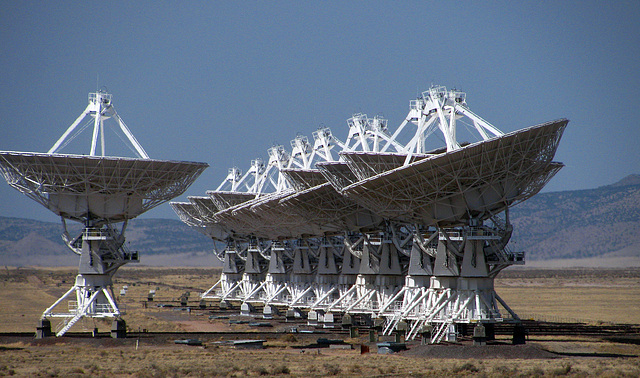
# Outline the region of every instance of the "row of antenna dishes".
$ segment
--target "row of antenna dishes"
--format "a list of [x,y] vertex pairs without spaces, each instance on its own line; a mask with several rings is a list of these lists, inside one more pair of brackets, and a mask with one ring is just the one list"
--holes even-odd
[[[447,334],[455,334],[454,323],[491,324],[505,321],[499,302],[516,322],[518,317],[493,290],[493,281],[498,272],[512,264],[524,264],[524,253],[510,251],[507,246],[512,230],[508,215],[509,207],[536,194],[563,165],[552,160],[567,119],[533,126],[506,135],[466,108],[466,94],[434,86],[410,103],[409,114],[392,135],[385,120],[357,114],[348,120],[349,132],[345,143],[331,137],[329,143],[319,141],[318,135],[331,135],[328,128],[314,134],[315,143],[328,148],[323,161],[316,156],[307,139],[300,136],[290,143],[294,152],[286,154],[282,147],[270,149],[270,161],[265,169],[255,169],[254,183],[260,182],[268,170],[292,181],[290,187],[276,187],[272,194],[257,190],[248,196],[222,191],[226,181],[217,190],[200,197],[190,196],[188,203],[172,203],[174,210],[185,223],[214,240],[226,242],[215,254],[224,262],[220,280],[202,295],[202,299],[242,302],[241,310],[249,312],[251,303],[262,303],[264,317],[272,316],[275,306],[286,306],[294,315],[307,308],[309,322],[333,326],[333,312],[366,315],[383,321],[383,333],[388,334],[404,324],[408,339],[432,326],[431,341],[438,342]],[[458,143],[457,123],[466,118],[470,130],[477,131],[479,142]],[[445,147],[427,151],[425,140],[437,131],[443,136]],[[241,176],[239,169],[233,168],[226,180],[249,179],[243,189],[265,188],[251,185],[251,175]],[[401,142],[402,131],[410,130],[409,124],[416,127],[406,143]],[[342,147],[337,159],[333,158],[331,148]],[[232,181],[235,190],[243,183]],[[294,156],[299,164],[290,164]]]
[[[481,140],[503,135],[501,131],[469,110],[466,103],[466,93],[455,90],[448,91],[444,86],[434,86],[422,93],[422,97],[410,102],[410,111],[403,121],[393,134],[389,133],[388,120],[379,116],[370,117],[362,113],[355,114],[347,120],[348,132],[346,139],[342,141],[333,135],[332,131],[326,127],[321,127],[312,133],[314,141],[312,146],[306,136],[299,135],[289,143],[292,149],[289,154],[282,145],[273,146],[267,150],[269,158],[266,163],[260,158],[252,160],[250,167],[243,176],[241,168],[235,167],[230,168],[226,177],[215,190],[220,191],[242,191],[259,195],[272,191],[282,191],[289,187],[285,179],[276,177],[282,168],[313,169],[317,162],[329,162],[341,160],[340,153],[357,151],[377,153],[396,153],[406,155],[405,165],[409,163],[414,155],[428,153],[425,142],[430,135],[439,130],[444,138],[448,151],[452,151],[461,147],[456,138],[457,130],[456,124],[464,115],[469,119],[472,126],[477,132]],[[404,143],[399,139],[404,135],[411,132],[408,128],[409,123],[417,127],[411,137]],[[337,154],[332,151],[337,147],[341,149]]]

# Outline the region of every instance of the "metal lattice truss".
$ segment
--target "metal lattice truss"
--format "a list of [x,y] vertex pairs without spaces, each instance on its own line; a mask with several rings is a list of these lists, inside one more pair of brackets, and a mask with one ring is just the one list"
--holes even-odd
[[[467,106],[465,93],[455,90],[448,91],[444,86],[432,86],[429,90],[422,93],[422,97],[410,102],[410,110],[406,118],[386,144],[381,148],[380,152],[387,152],[390,147],[395,147],[397,151],[405,153],[407,164],[414,154],[428,153],[425,141],[436,131],[440,131],[445,141],[447,153],[462,147],[457,138],[457,123],[463,118],[471,121],[473,127],[482,140],[486,140],[504,135],[501,131],[471,111]],[[410,123],[416,125],[417,129],[410,140],[404,147],[397,144],[396,139]]]
[[[127,263],[139,261],[138,253],[129,251],[125,245],[124,231],[129,220],[183,193],[209,165],[204,163],[156,160],[150,159],[111,105],[111,94],[100,91],[89,95],[89,104],[85,110],[46,154],[26,152],[0,152],[0,172],[11,186],[60,216],[64,226],[63,239],[72,251],[80,256],[79,272],[74,286],[64,295],[43,313],[43,318],[55,317],[64,318],[57,330],[57,336],[61,336],[83,317],[106,317],[119,319],[123,312],[117,306],[112,291],[112,277],[119,267]],[[111,118],[115,119],[139,158],[105,157],[104,121]],[[56,153],[87,127],[88,123],[76,130],[85,117],[92,117],[93,133],[89,156]],[[181,210],[183,220],[198,230],[200,226],[208,235],[212,235],[208,225],[203,224],[196,209],[175,205],[174,209]],[[84,223],[83,233],[74,238],[68,234],[65,218]],[[69,309],[61,311],[57,308],[66,300]],[[95,156],[99,139],[103,155]],[[116,230],[115,223],[123,223],[120,231]],[[76,300],[70,299],[75,292]],[[215,237],[226,237],[216,233]]]
[[[551,161],[568,120],[560,120],[528,128],[487,141],[471,144],[451,152],[426,158],[370,177],[363,175],[363,179],[346,187],[342,191],[346,196],[386,218],[413,223],[448,226],[466,223],[470,219],[484,219],[536,194],[563,165]],[[349,163],[353,173],[366,171],[369,166],[372,172],[379,164],[369,162],[364,159],[359,160],[351,159]]]
[[[112,95],[103,91],[99,91],[89,94],[89,103],[82,113],[69,127],[47,153],[52,154],[56,153],[63,148],[79,135],[88,125],[93,124],[93,131],[89,156],[96,156],[96,152],[98,141],[100,138],[101,152],[101,156],[105,156],[106,151],[105,146],[104,121],[113,118],[117,123],[119,127],[126,137],[136,154],[140,158],[148,159],[149,157],[146,152],[117,113],[112,103]],[[86,118],[93,118],[78,130],[76,130],[81,123]],[[72,134],[75,130],[76,134]]]
[[[325,174],[314,167],[317,163],[335,162],[332,150],[336,147],[341,147],[343,151],[356,151],[360,149],[367,151],[379,151],[381,144],[391,138],[387,131],[386,120],[379,117],[369,118],[361,113],[347,120],[350,132],[345,143],[334,137],[328,128],[320,128],[313,133],[314,142],[312,146],[306,137],[298,136],[291,141],[292,153],[287,153],[281,145],[269,149],[269,162],[265,165],[261,159],[253,160],[250,168],[244,176],[238,168],[231,168],[226,178],[216,190],[207,192],[217,207],[217,212],[211,212],[207,221],[220,225],[226,229],[236,238],[290,239],[343,231],[335,226],[332,219],[319,224],[314,220],[310,221],[307,214],[299,215],[282,206],[280,201],[302,191],[326,184]],[[334,202],[339,195],[335,192],[329,191],[330,197],[327,203]],[[340,209],[344,209],[344,198],[340,198]],[[265,194],[265,188],[271,188],[273,192]]]
[[[226,240],[229,236],[229,234],[223,226],[217,223],[205,220],[197,204],[193,202],[171,202],[170,205],[182,221],[190,227],[199,232],[215,240]],[[207,197],[190,197],[190,201],[207,200],[211,199]]]
[[[357,114],[348,120],[349,133],[345,143],[339,142],[326,128],[313,133],[316,142],[312,148],[304,136],[291,142],[292,153],[270,151],[270,193],[264,192],[267,170],[255,160],[246,176],[234,167],[218,190],[207,192],[209,197],[189,197],[191,204],[175,204],[174,208],[183,221],[202,232],[207,227],[226,232],[206,232],[212,239],[225,242],[226,247],[216,253],[223,262],[223,276],[201,297],[242,302],[242,311],[249,311],[253,304],[264,304],[264,317],[272,316],[281,305],[294,316],[300,316],[305,308],[310,323],[332,326],[335,314],[364,316],[382,321],[385,334],[405,329],[410,338],[429,332],[433,343],[448,337],[453,326],[462,323],[492,323],[519,319],[493,290],[493,280],[501,270],[511,265],[524,263],[524,252],[511,252],[507,245],[513,231],[508,218],[508,208],[537,194],[563,165],[552,160],[568,120],[554,121],[505,134],[469,110],[465,93],[434,86],[411,103],[409,114],[392,135],[385,119]],[[458,124],[464,124],[477,134],[477,142],[461,143],[457,140]],[[438,130],[446,146],[430,150],[426,139]],[[336,161],[327,147],[342,147]],[[416,126],[414,132],[405,137],[411,125]]]
[[0,172],[11,186],[64,218],[82,221],[88,218],[98,218],[114,222],[130,219],[183,193],[205,169],[208,165],[204,163],[165,161],[160,160],[85,156],[16,152],[0,152]]
[[319,186],[302,191],[281,200],[279,204],[289,212],[294,213],[305,218],[309,222],[321,225],[326,234],[334,234],[337,232],[341,233],[347,230],[356,230],[363,231],[380,229],[380,226],[385,220],[374,212],[339,194],[335,190],[328,182]]
[[[318,161],[333,160],[332,150],[336,144],[343,144],[333,137],[329,129],[323,128],[313,133],[314,145],[310,144],[307,137],[299,136],[291,141],[292,153],[285,151],[283,146],[274,146],[268,150],[269,160],[266,165],[259,159],[253,160],[249,171],[243,176],[238,168],[231,168],[226,178],[216,190],[207,192],[216,207],[216,212],[210,209],[207,221],[222,226],[237,238],[257,237],[268,238],[290,238],[310,232],[314,234],[319,231],[313,225],[306,223],[301,219],[297,220],[290,216],[278,217],[285,222],[275,226],[267,220],[274,215],[265,210],[259,211],[252,207],[259,204],[263,209],[279,210],[267,205],[295,192],[294,185],[304,185],[304,178],[310,179],[314,174],[310,168]],[[264,193],[267,188],[273,189],[272,193]],[[310,227],[310,230],[305,230],[300,227]],[[318,184],[325,181],[315,180]]]

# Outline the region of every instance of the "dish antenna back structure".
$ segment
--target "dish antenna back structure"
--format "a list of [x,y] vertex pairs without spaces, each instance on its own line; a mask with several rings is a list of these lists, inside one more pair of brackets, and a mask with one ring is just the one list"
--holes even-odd
[[[112,337],[122,337],[126,336],[126,323],[120,318],[123,313],[117,305],[112,288],[112,278],[119,267],[127,263],[139,261],[139,254],[126,248],[124,233],[129,220],[183,193],[209,165],[205,163],[157,160],[151,159],[116,112],[111,102],[111,94],[104,91],[89,93],[89,105],[47,153],[0,151],[0,171],[10,185],[61,217],[64,228],[63,239],[69,248],[80,257],[79,270],[74,286],[43,313],[38,330],[38,337],[49,336],[52,332],[49,318],[63,318],[56,331],[56,336],[62,336],[83,317],[100,318],[113,318]],[[105,156],[104,122],[110,119],[115,120],[138,156],[137,158],[112,157]],[[65,146],[92,122],[93,133],[89,155],[59,154],[59,150]],[[66,225],[66,219],[82,222],[83,227],[82,233],[74,238],[69,235]],[[80,130],[76,130],[83,120],[92,117]],[[68,310],[58,305],[68,300]],[[102,155],[95,155],[99,141]]]

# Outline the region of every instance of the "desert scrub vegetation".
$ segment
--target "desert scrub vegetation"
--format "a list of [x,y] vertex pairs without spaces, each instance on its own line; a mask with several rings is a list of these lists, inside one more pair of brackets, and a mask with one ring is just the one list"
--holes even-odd
[[619,377],[640,375],[640,357],[623,358],[595,357],[517,360],[493,359],[436,359],[407,357],[400,354],[393,355],[361,354],[355,351],[324,350],[304,353],[294,349],[283,347],[274,347],[262,350],[239,350],[223,348],[203,348],[175,345],[147,346],[139,350],[129,347],[97,347],[91,346],[79,348],[67,343],[50,346],[30,345],[0,352],[0,376],[121,376],[144,377],[221,376],[237,377],[254,376],[412,376],[438,377],[455,375],[462,376],[494,376],[498,377],[529,376],[547,377],[560,376],[588,376]]

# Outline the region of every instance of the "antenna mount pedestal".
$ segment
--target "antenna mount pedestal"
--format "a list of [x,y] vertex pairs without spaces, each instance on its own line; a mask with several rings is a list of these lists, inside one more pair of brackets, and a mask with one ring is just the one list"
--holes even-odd
[[[56,336],[61,337],[78,321],[83,317],[102,318],[113,318],[117,321],[122,321],[119,317],[125,313],[118,307],[112,287],[112,277],[120,266],[130,262],[139,262],[139,253],[128,251],[124,243],[124,229],[119,233],[109,225],[98,227],[88,224],[84,229],[81,236],[77,238],[75,243],[81,242],[79,272],[76,278],[74,286],[42,314],[43,319],[58,317],[64,319],[56,331]],[[64,300],[68,300],[68,310],[64,312],[55,312],[55,310]],[[121,330],[115,334],[122,335]],[[75,300],[71,299],[75,293]]]

